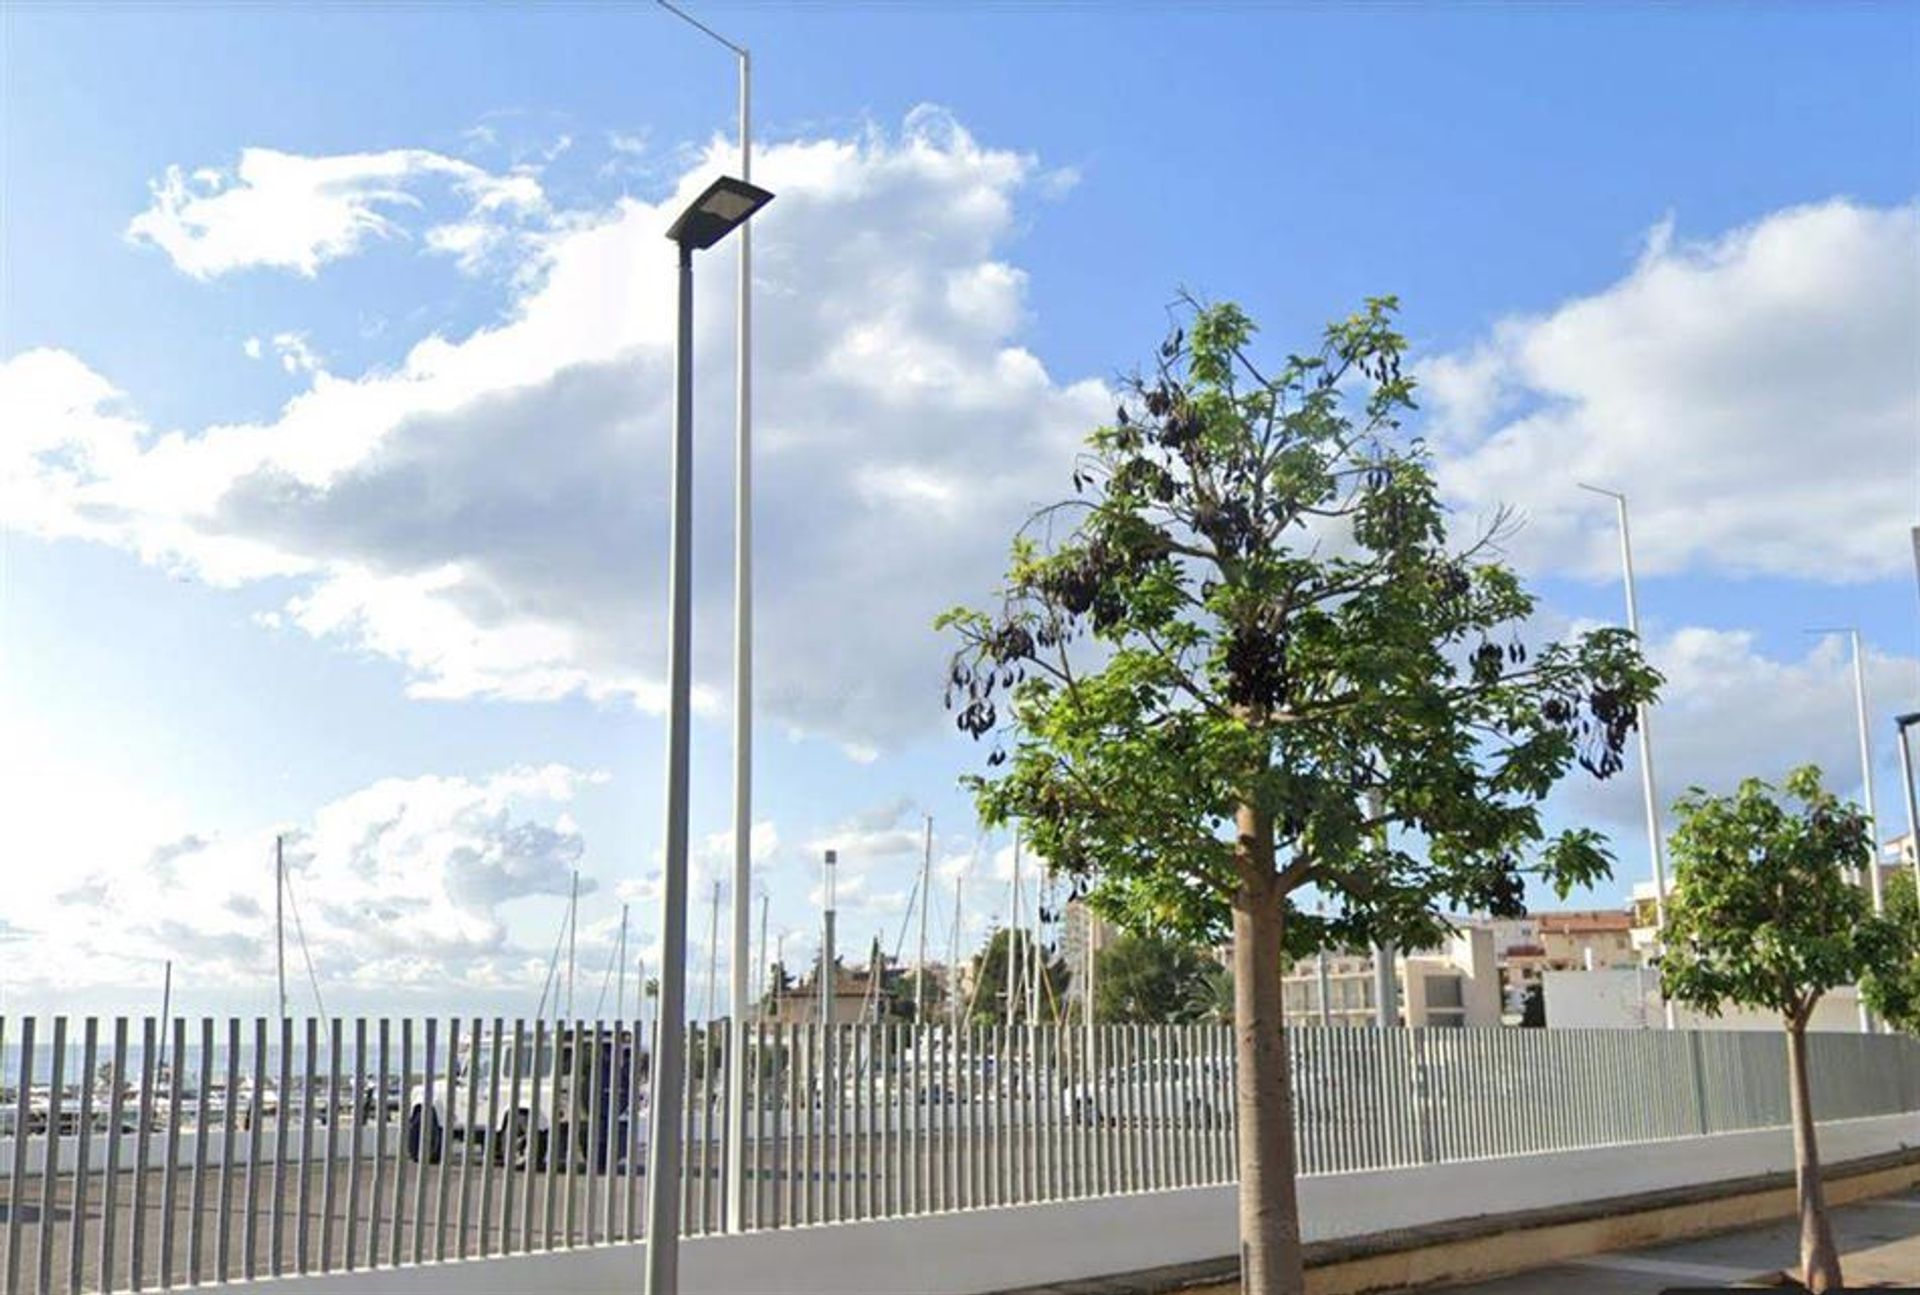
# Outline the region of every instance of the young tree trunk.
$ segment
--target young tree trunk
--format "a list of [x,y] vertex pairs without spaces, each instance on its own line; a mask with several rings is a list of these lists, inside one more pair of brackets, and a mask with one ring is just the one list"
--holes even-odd
[[1242,1295],[1304,1295],[1305,1285],[1297,1205],[1291,1087],[1282,1005],[1284,965],[1282,907],[1274,868],[1270,822],[1254,808],[1245,805],[1237,813],[1239,889],[1234,902],[1234,1027],[1237,1067],[1236,1088]]
[[1804,1018],[1788,1021],[1788,1049],[1792,1123],[1795,1153],[1796,1193],[1800,1225],[1800,1250],[1802,1281],[1811,1292],[1822,1292],[1837,1289],[1843,1284],[1838,1254],[1825,1207],[1806,1059],[1806,1028]]

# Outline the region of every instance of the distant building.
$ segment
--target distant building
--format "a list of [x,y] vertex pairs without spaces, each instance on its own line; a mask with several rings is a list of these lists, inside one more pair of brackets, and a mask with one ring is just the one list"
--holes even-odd
[[[1418,1027],[1477,1027],[1501,1025],[1501,997],[1493,931],[1466,926],[1439,949],[1408,952],[1395,956],[1396,1017],[1400,1024]],[[1328,952],[1323,976],[1320,956],[1297,961],[1283,981],[1283,1014],[1288,1025],[1373,1026],[1376,1022],[1376,959],[1372,953]],[[1323,978],[1327,994],[1324,1013],[1321,999]]]
[[[810,973],[797,979],[793,987],[784,991],[765,1018],[769,1023],[798,1025],[817,1024],[821,1019],[821,989],[818,966]],[[861,1020],[872,993],[869,972],[840,964],[833,967],[832,1020],[847,1023]]]
[[1522,1013],[1528,987],[1537,982],[1546,964],[1546,950],[1541,940],[1538,916],[1530,915],[1518,918],[1475,917],[1462,920],[1460,925],[1486,930],[1491,936],[1503,1011],[1503,1021],[1512,1024],[1517,1023]]
[[[1543,979],[1548,1028],[1631,1029],[1664,1027],[1666,1006],[1660,992],[1657,972],[1649,967],[1619,967],[1590,971],[1548,971]],[[1783,1024],[1776,1014],[1729,1007],[1718,1018],[1676,1004],[1674,1023],[1677,1029],[1779,1031]],[[1860,1020],[1857,993],[1853,986],[1842,986],[1823,995],[1808,1025],[1817,1032],[1859,1032]]]
[[1461,925],[1487,931],[1492,938],[1504,1020],[1517,1025],[1530,989],[1540,984],[1547,971],[1632,966],[1641,960],[1632,940],[1633,917],[1627,909],[1548,911],[1513,919],[1481,917],[1458,919]]
[[1591,969],[1635,965],[1639,960],[1632,942],[1633,915],[1623,910],[1543,912],[1537,916],[1540,941],[1548,970]]
[[1914,839],[1912,833],[1904,833],[1881,843],[1881,850],[1883,877],[1887,869],[1904,867],[1910,869],[1914,866]]
[[[832,1014],[836,1023],[849,1024],[882,1020],[889,1004],[903,999],[911,1004],[913,973],[911,967],[885,966],[881,974],[881,984],[875,985],[872,968],[850,967],[840,963],[834,970]],[[761,1019],[777,1024],[812,1024],[820,1022],[821,997],[817,966],[812,973],[798,979],[792,988],[785,990]],[[944,965],[929,963],[926,969],[925,994],[930,1019],[940,1020],[946,1009],[945,989],[950,974]],[[908,1019],[897,1015],[892,1020]]]
[[1108,947],[1118,932],[1113,925],[1093,912],[1083,899],[1069,899],[1064,907],[1059,955],[1064,962],[1067,974],[1066,1002],[1070,1010],[1076,1013],[1083,1011],[1087,987],[1088,941],[1092,938],[1094,951]]
[[1905,873],[1911,876],[1914,870],[1914,841],[1911,833],[1906,833],[1881,843],[1880,870],[1883,890],[1898,874]]

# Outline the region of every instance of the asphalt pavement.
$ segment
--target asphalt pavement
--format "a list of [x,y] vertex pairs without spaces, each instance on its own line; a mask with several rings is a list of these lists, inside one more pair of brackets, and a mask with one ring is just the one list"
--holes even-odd
[[[1793,1219],[1716,1235],[1574,1260],[1486,1281],[1424,1290],[1443,1290],[1449,1295],[1654,1295],[1677,1288],[1781,1288],[1780,1274],[1798,1267],[1798,1227]],[[1851,1203],[1833,1210],[1833,1222],[1848,1291],[1920,1288],[1920,1190]]]

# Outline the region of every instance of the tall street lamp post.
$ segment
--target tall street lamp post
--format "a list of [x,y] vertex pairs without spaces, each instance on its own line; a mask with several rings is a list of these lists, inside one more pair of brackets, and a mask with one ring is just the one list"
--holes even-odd
[[[727,1118],[724,1174],[726,1227],[730,1232],[744,1229],[746,1088],[745,1082],[745,1025],[752,993],[749,936],[751,889],[752,688],[752,604],[751,311],[752,231],[750,226],[740,229],[737,291],[736,382],[733,755],[734,759],[730,1025],[726,1047]],[[662,7],[733,54],[737,63],[740,180],[751,181],[751,56],[748,50],[723,36],[667,0],[657,0]]]
[[[1655,788],[1650,729],[1650,706],[1642,702],[1638,709],[1637,722],[1641,780],[1655,894],[1655,947],[1663,937],[1666,921],[1666,886],[1660,818]],[[1583,483],[1578,488],[1612,499],[1616,505],[1628,626],[1638,646],[1644,643],[1639,624],[1626,497],[1623,493]],[[1668,1001],[1665,1005],[1665,1024],[1670,1030],[1674,1025],[1673,1005]]]
[[690,704],[693,309],[693,252],[708,249],[751,218],[773,195],[739,179],[723,176],[706,188],[667,231],[678,250],[678,310],[671,479],[669,689],[664,882],[662,890],[662,947],[656,1054],[652,1061],[649,1115],[647,1246],[644,1289],[647,1295],[675,1295],[678,1289],[679,1198],[682,1166],[680,1133],[684,1094]]

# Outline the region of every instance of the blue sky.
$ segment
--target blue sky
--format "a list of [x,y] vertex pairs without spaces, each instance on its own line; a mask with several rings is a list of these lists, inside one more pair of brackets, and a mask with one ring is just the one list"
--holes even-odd
[[[761,177],[782,193],[760,230],[762,597],[759,787],[773,930],[810,949],[812,860],[824,843],[846,850],[852,935],[897,934],[923,812],[934,814],[944,878],[968,876],[968,944],[1005,905],[1003,841],[979,842],[953,781],[979,758],[938,714],[939,646],[925,613],[987,592],[1011,520],[1062,487],[1070,442],[1110,404],[1101,386],[1149,354],[1178,287],[1246,303],[1275,347],[1297,347],[1368,293],[1397,292],[1428,384],[1428,426],[1461,514],[1512,501],[1532,518],[1515,548],[1556,622],[1619,616],[1609,515],[1571,487],[1582,474],[1633,492],[1647,630],[1674,687],[1654,732],[1666,792],[1817,758],[1857,786],[1845,659],[1806,626],[1858,624],[1866,635],[1877,730],[1920,689],[1909,526],[1920,507],[1916,469],[1916,17],[1900,8],[922,7],[710,5],[699,14],[754,50]],[[651,931],[663,735],[649,699],[658,671],[667,209],[730,158],[734,71],[724,52],[654,8],[158,9],[13,5],[4,12],[5,256],[0,315],[0,515],[5,519],[3,859],[23,882],[0,941],[0,989],[9,1003],[133,1003],[167,955],[206,1006],[259,1007],[271,833],[294,830],[324,984],[341,1004],[533,1007],[572,863],[595,885],[581,917],[594,986],[623,892]],[[708,701],[696,733],[697,834],[727,822],[726,608],[731,252],[703,264],[700,645]],[[1559,796],[1557,819],[1598,822],[1615,837],[1623,886],[1645,868],[1632,778]],[[1890,743],[1878,747],[1882,815],[1897,823]]]

